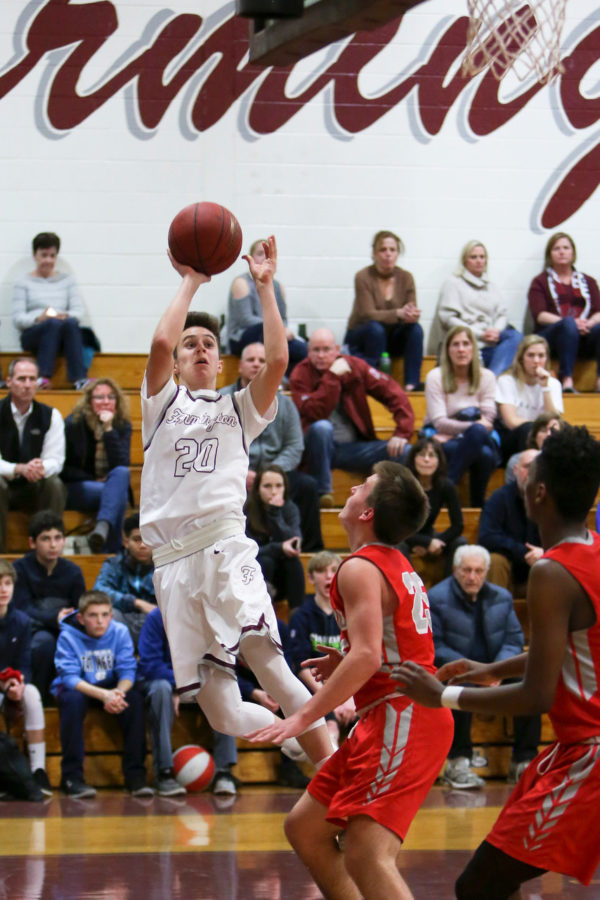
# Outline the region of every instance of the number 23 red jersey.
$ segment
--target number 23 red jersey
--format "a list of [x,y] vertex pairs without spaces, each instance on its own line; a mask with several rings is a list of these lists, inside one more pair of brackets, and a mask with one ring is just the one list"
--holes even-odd
[[[429,603],[424,584],[402,553],[393,547],[382,544],[369,544],[359,549],[342,562],[342,567],[347,560],[356,557],[366,559],[382,572],[398,599],[397,607],[392,615],[384,617],[380,668],[357,692],[354,697],[357,709],[362,709],[381,698],[398,690],[398,683],[392,680],[389,673],[392,667],[405,660],[413,660],[431,672],[436,672]],[[345,655],[350,647],[346,623],[343,599],[338,591],[336,575],[330,589],[331,603],[342,635],[341,646],[342,651]],[[407,706],[411,701],[407,698]]]

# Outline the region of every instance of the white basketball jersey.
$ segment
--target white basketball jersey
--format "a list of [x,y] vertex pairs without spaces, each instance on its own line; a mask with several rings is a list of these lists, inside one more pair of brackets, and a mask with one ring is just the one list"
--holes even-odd
[[245,530],[244,508],[249,445],[273,419],[277,410],[277,400],[273,402],[265,417],[261,417],[255,407],[248,387],[229,395],[221,395],[218,391],[202,390],[191,393],[171,379],[157,395],[148,398],[145,377],[142,387],[142,435],[144,446],[144,462],[141,481],[140,526],[145,544],[154,548],[225,518],[239,518],[241,531]]

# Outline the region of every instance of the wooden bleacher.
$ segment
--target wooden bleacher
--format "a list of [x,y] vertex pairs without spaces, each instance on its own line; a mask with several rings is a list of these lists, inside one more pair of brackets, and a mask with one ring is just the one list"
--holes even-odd
[[[131,470],[131,479],[135,500],[139,502],[139,484],[143,458],[141,440],[141,414],[139,392],[146,360],[146,354],[97,354],[89,371],[90,377],[110,376],[122,385],[128,396],[133,427]],[[112,786],[122,782],[120,766],[121,736],[112,719],[92,710],[86,722],[86,779],[96,786]],[[488,776],[505,775],[508,769],[512,736],[510,720],[500,717],[488,718],[474,715],[473,728],[473,743],[483,749],[489,765],[480,772]],[[276,781],[279,751],[269,746],[258,747],[239,740],[239,761],[235,774],[247,783]],[[565,418],[574,424],[586,424],[593,434],[600,438],[600,396],[588,392],[577,395],[565,395]],[[210,746],[209,730],[199,710],[194,705],[183,708],[173,732],[173,746],[178,747],[185,743],[200,743]],[[64,416],[68,415],[80,395],[67,384],[64,363],[61,359],[52,382],[52,390],[38,394],[39,399],[57,407]],[[46,709],[48,768],[51,783],[56,786],[60,779],[60,748],[57,710]],[[339,508],[320,512],[325,547],[348,553],[346,537],[338,518]],[[8,559],[20,555],[27,549],[27,515],[11,511],[8,524]],[[363,479],[363,475],[334,470],[333,475],[333,491],[335,504],[340,507],[347,497],[350,486]],[[386,440],[393,432],[393,419],[382,404],[369,400],[378,437]],[[105,556],[81,555],[72,558],[82,567],[87,588],[92,588]],[[595,384],[595,366],[591,361],[576,364],[575,383],[578,390],[593,391]],[[91,522],[86,514],[67,511],[64,516],[67,532],[91,530]],[[470,543],[476,541],[480,510],[465,508],[463,512],[465,524],[464,535]],[[236,356],[223,356],[224,366],[218,380],[219,387],[235,381],[238,373]],[[415,393],[409,396],[415,412],[415,433],[420,428],[425,410],[425,394]],[[553,737],[549,720],[544,715],[542,741],[549,742]],[[503,472],[497,471],[491,479],[488,492],[503,484]],[[517,599],[514,605],[521,620],[526,626],[525,601]],[[16,354],[0,353],[2,372],[6,374],[8,363]],[[393,374],[402,384],[402,362],[394,359]],[[442,510],[436,526],[441,530],[447,526],[447,512]],[[435,358],[427,357],[424,363],[424,375],[435,365]],[[279,604],[278,614],[287,618],[287,608]],[[310,555],[302,554],[302,561],[306,571]],[[590,526],[595,525],[595,510],[588,519]],[[427,583],[428,575],[425,565],[422,574]],[[148,773],[152,765],[148,757]]]

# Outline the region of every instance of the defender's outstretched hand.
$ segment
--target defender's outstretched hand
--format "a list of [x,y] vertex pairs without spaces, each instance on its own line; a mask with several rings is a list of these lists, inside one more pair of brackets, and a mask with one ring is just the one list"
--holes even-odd
[[297,736],[307,727],[306,722],[302,721],[298,713],[295,713],[291,716],[284,719],[277,719],[272,725],[244,736],[245,739],[252,742],[268,742],[280,745],[286,739]]
[[325,656],[306,660],[301,663],[301,668],[309,668],[313,677],[318,682],[325,682],[332,674],[344,658],[342,653],[335,649],[324,645],[317,645],[316,649],[323,652]]
[[500,680],[489,673],[489,665],[464,658],[446,664],[437,671],[436,676],[440,681],[446,682],[451,685],[457,685],[467,682],[471,684],[475,684],[489,686],[495,686],[501,683]]
[[242,258],[247,261],[252,277],[256,284],[268,284],[272,283],[276,271],[277,263],[277,248],[275,236],[271,235],[267,241],[263,241],[262,245],[265,252],[265,259],[257,263],[252,257],[246,254]]
[[440,681],[433,675],[413,661],[407,661],[392,669],[391,678],[400,683],[400,692],[424,706],[434,708],[441,707],[441,695],[444,688]]

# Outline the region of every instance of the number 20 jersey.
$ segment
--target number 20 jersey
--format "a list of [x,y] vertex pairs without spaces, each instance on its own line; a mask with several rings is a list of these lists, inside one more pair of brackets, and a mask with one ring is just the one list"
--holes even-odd
[[[411,660],[419,664],[432,673],[436,671],[434,663],[434,648],[428,598],[422,580],[414,571],[409,562],[399,550],[385,544],[369,544],[359,549],[342,562],[342,567],[350,558],[357,557],[366,559],[381,571],[397,597],[398,603],[393,615],[384,617],[380,668],[357,692],[354,697],[357,709],[361,710],[389,694],[397,692],[399,684],[390,678],[391,668],[403,661]],[[342,652],[347,653],[350,647],[345,618],[343,600],[337,589],[338,571],[330,589],[331,603],[342,635]],[[406,698],[407,705],[412,701]]]
[[271,421],[277,410],[276,400],[267,413],[267,418],[261,417],[255,408],[249,386],[231,395],[221,395],[216,391],[204,390],[191,393],[171,379],[156,396],[147,398],[145,378],[142,387],[142,401],[144,456],[141,487],[140,518],[144,542],[155,548],[226,518],[239,520],[241,533],[245,531],[243,508],[246,496],[246,477],[248,469],[248,446]]

